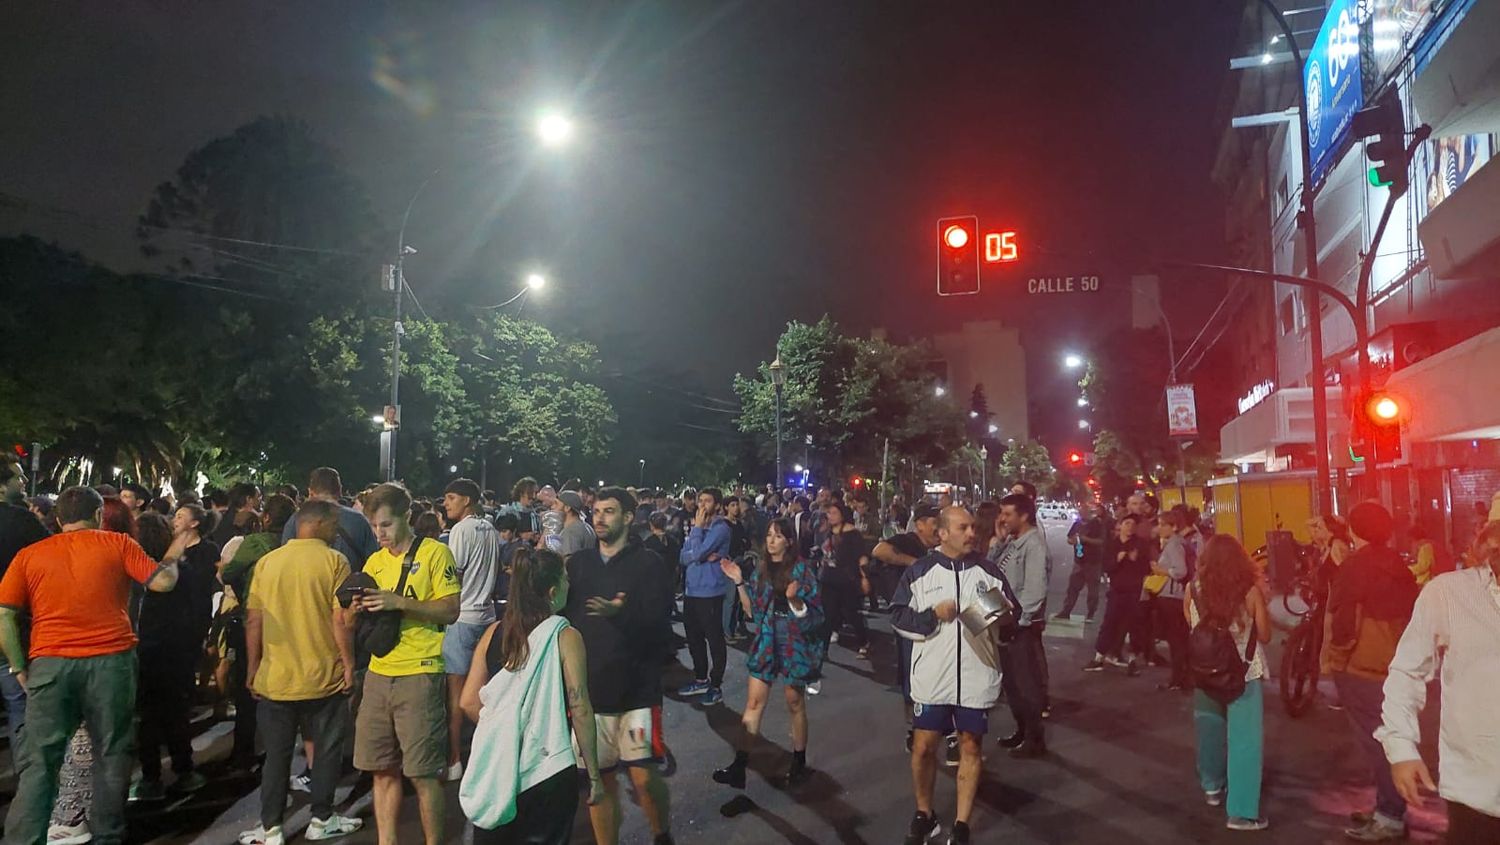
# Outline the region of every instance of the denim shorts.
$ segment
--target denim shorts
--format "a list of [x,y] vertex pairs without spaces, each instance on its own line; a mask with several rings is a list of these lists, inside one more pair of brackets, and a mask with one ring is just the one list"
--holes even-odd
[[445,627],[441,651],[445,673],[452,675],[467,675],[476,647],[488,626],[483,624],[474,623],[454,622]]

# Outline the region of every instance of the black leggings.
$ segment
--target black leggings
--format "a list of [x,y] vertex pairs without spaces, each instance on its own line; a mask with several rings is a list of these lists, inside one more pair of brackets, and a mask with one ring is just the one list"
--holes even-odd
[[[718,688],[722,683],[727,657],[723,616],[724,596],[712,597],[685,597],[683,601],[684,629],[692,661],[694,680],[708,680],[713,687]],[[711,656],[712,662],[711,672],[709,662]]]
[[138,652],[140,669],[137,702],[140,724],[138,736],[138,753],[144,780],[153,781],[161,780],[161,745],[166,744],[174,773],[183,775],[193,770],[190,716],[195,677],[197,648],[156,648],[148,647]]
[[823,607],[826,615],[826,630],[829,635],[836,633],[842,634],[845,627],[853,630],[855,640],[847,643],[855,648],[865,645],[868,640],[867,623],[860,611],[861,593],[858,585],[844,580],[828,579],[821,582]]
[[472,842],[476,845],[568,845],[571,839],[579,798],[578,770],[570,766],[517,795],[516,815],[512,822],[492,830],[474,827]]
[[1140,603],[1136,593],[1111,593],[1107,595],[1103,622],[1100,627],[1096,642],[1096,653],[1106,656],[1118,656],[1124,644],[1126,635],[1134,626]]

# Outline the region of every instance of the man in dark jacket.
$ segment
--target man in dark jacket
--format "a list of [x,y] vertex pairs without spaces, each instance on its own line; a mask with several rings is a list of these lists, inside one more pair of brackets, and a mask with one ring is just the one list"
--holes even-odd
[[1397,552],[1387,547],[1393,532],[1393,516],[1376,502],[1362,502],[1350,510],[1348,521],[1355,552],[1339,566],[1331,587],[1328,608],[1328,628],[1322,659],[1323,671],[1331,674],[1357,741],[1373,770],[1376,789],[1376,806],[1360,826],[1345,830],[1346,837],[1355,841],[1374,842],[1405,839],[1405,802],[1393,782],[1381,743],[1373,735],[1382,723],[1383,685],[1398,642],[1411,618],[1419,589],[1414,577]]
[[661,659],[670,637],[668,616],[673,597],[672,568],[639,542],[631,542],[629,523],[637,502],[631,494],[619,488],[606,488],[598,492],[593,508],[593,526],[599,542],[568,557],[569,595],[564,615],[583,637],[588,659],[588,686],[597,724],[599,763],[606,795],[603,801],[588,808],[597,842],[617,842],[621,815],[615,771],[620,765],[628,769],[640,804],[652,828],[656,845],[671,843],[668,827],[669,795],[655,767],[665,748],[660,733]]

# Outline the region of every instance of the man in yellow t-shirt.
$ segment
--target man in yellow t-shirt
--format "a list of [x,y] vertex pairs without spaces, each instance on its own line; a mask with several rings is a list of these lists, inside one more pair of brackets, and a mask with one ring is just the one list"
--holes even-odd
[[[416,790],[426,845],[441,845],[445,813],[441,777],[449,767],[444,666],[441,655],[444,627],[458,619],[460,587],[451,553],[443,543],[414,536],[409,523],[411,497],[403,486],[388,482],[375,488],[364,498],[364,508],[381,548],[365,563],[364,572],[375,580],[379,590],[369,590],[350,606],[358,612],[401,611],[400,641],[389,653],[371,659],[356,720],[354,761],[356,768],[372,772],[377,835],[382,843],[395,841],[401,798],[401,775],[411,779]],[[395,592],[412,543],[419,543],[402,592]]]
[[314,750],[311,762],[311,817],[307,838],[323,839],[350,834],[362,826],[361,820],[339,816],[333,810],[333,801],[350,720],[347,695],[353,686],[354,659],[351,632],[335,593],[350,573],[349,562],[331,546],[338,532],[339,508],[335,503],[311,499],[298,508],[296,536],[259,559],[246,603],[247,678],[258,700],[257,714],[266,754],[262,771],[260,828],[242,833],[239,842],[272,845],[285,841],[282,828],[291,765],[299,726]]

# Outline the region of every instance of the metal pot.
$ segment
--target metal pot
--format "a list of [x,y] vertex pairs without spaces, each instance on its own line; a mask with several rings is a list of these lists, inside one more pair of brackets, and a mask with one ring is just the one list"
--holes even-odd
[[978,635],[1000,620],[1014,617],[1015,606],[999,587],[992,587],[977,594],[974,601],[960,612],[960,619],[971,634]]

